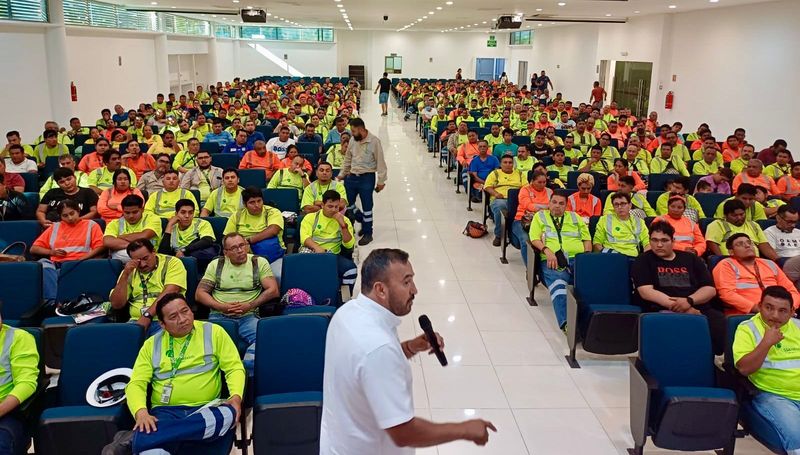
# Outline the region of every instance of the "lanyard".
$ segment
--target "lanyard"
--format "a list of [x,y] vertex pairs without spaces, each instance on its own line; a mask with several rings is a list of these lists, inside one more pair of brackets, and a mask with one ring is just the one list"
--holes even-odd
[[168,349],[165,354],[169,358],[172,365],[172,369],[170,374],[169,381],[170,385],[172,383],[172,379],[176,376],[178,369],[184,358],[186,350],[190,343],[191,339],[193,335],[193,329],[187,337],[185,342],[182,347],[180,352],[177,358],[174,357],[174,338],[171,336],[169,336],[169,345]]
[[761,290],[764,291],[765,287],[761,278],[760,273],[757,262],[753,264],[755,265],[754,270],[751,270],[745,266],[746,265],[740,263],[743,268],[753,275],[756,279]]
[[557,234],[559,242],[559,249],[563,249],[562,242],[562,238],[561,233],[563,225],[564,216],[563,215],[557,219],[550,214],[550,216]]
[[209,178],[208,177],[207,172],[211,172],[209,170],[203,171],[205,170],[200,169],[200,173],[201,175],[204,179],[209,187],[211,187],[211,183]]
[[148,274],[147,279],[145,279],[144,275],[141,271],[137,271],[139,275],[140,280],[140,284],[142,291],[142,296],[143,308],[147,306],[147,299],[149,295],[149,282],[153,275],[157,270],[158,266],[158,262],[157,260],[155,269]]

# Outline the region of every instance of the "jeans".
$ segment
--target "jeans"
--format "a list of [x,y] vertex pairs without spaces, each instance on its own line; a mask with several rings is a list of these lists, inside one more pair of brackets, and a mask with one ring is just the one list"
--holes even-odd
[[513,245],[520,248],[523,262],[527,267],[527,241],[529,238],[529,233],[525,231],[522,227],[521,221],[515,220],[512,225],[512,235],[511,241]]
[[[373,172],[358,175],[350,174],[345,177],[344,182],[347,199],[350,205],[348,208],[355,214],[356,220],[362,223],[362,227],[363,235],[372,235],[373,231],[373,194],[376,183],[376,174]],[[360,198],[362,211],[358,211],[356,204],[356,197]]]
[[57,296],[58,283],[59,269],[60,265],[51,261],[50,259],[43,258],[38,261],[42,266],[43,290],[43,298],[45,302],[55,300]]
[[800,401],[796,401],[771,393],[762,391],[752,399],[752,405],[754,410],[772,424],[773,427],[781,439],[781,443],[784,450],[793,454],[800,453],[800,426],[796,425],[800,417]]
[[22,420],[16,415],[18,414],[13,412],[0,418],[0,454],[16,455],[26,453],[29,439],[24,430],[24,426]]
[[388,104],[389,94],[388,92],[380,92],[379,95],[379,104]]
[[494,229],[494,233],[495,237],[500,237],[502,232],[503,222],[504,216],[504,212],[507,212],[508,207],[508,203],[507,199],[496,199],[491,202],[489,207],[495,224]]
[[567,285],[572,283],[572,275],[571,271],[574,267],[574,258],[569,260],[569,268],[561,270],[552,269],[548,267],[546,261],[542,261],[543,281],[549,292],[557,322],[560,328],[566,323],[567,315]]
[[231,436],[235,431],[235,411],[229,404],[202,409],[198,407],[180,406],[160,406],[149,410],[150,414],[158,419],[157,430],[150,433],[136,432],[133,441],[133,453],[143,455],[150,455],[177,454],[180,450],[189,453],[192,446],[198,447],[202,444],[203,452],[218,453],[226,453],[230,448]]
[[337,266],[340,283],[348,286],[352,296],[352,294],[357,277],[358,271],[356,264],[350,259],[339,254],[337,254]]
[[243,363],[248,375],[252,377],[254,370],[255,348],[257,329],[259,318],[254,314],[249,314],[238,318],[230,317],[218,312],[212,312],[209,316],[210,321],[228,320],[236,323],[240,338],[249,345],[243,358]]
[[427,134],[427,138],[428,150],[429,152],[434,150],[436,135],[432,129],[428,129]]
[[282,262],[283,258],[282,257],[274,261],[270,262],[270,267],[272,271],[273,276],[276,280],[278,287],[280,287],[281,276],[282,272]]

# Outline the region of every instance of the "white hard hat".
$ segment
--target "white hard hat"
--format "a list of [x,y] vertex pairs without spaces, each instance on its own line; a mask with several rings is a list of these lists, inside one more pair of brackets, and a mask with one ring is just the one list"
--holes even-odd
[[86,392],[86,400],[88,404],[94,407],[109,407],[117,404],[125,400],[125,388],[130,380],[133,372],[132,368],[116,368],[102,374],[91,383]]

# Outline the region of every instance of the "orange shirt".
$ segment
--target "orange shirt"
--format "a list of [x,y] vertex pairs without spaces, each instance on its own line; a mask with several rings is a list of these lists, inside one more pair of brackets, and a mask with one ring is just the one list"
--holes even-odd
[[624,143],[627,137],[626,133],[622,131],[620,127],[618,127],[616,132],[614,133],[609,132],[611,131],[606,131],[612,138],[617,140],[621,142],[619,143]]
[[[638,192],[639,191],[646,190],[647,186],[641,178],[638,172],[633,171],[628,173],[628,175],[632,176],[635,183],[634,190]],[[610,191],[616,191],[619,189],[618,180],[619,178],[616,173],[611,173],[607,179],[607,189]]]
[[740,157],[741,151],[741,147],[735,150],[728,147],[727,142],[723,144],[723,149],[722,153],[723,157],[723,161],[727,163],[732,161]]
[[526,212],[535,212],[548,208],[550,199],[553,193],[552,189],[545,187],[542,191],[537,191],[530,185],[520,188],[518,199],[518,208],[515,216],[515,220],[521,220]]
[[112,187],[102,191],[98,199],[97,207],[98,215],[108,223],[112,220],[117,219],[123,216],[122,208],[120,204],[123,198],[129,195],[135,195],[144,198],[140,190],[136,188],[132,188],[125,192],[118,192]]
[[78,169],[86,174],[88,174],[95,170],[104,166],[101,156],[96,152],[92,152],[88,154],[83,156],[80,161],[78,165]]
[[146,153],[140,153],[139,157],[135,159],[129,157],[123,161],[123,165],[135,173],[137,179],[140,179],[144,173],[155,169],[156,164],[153,156]]
[[793,197],[800,195],[800,180],[795,179],[790,175],[785,175],[779,179],[776,183],[776,193],[786,200],[790,199]]
[[73,225],[63,222],[57,222],[50,226],[34,241],[33,245],[50,249],[65,249],[67,254],[64,256],[51,256],[50,260],[53,262],[61,262],[81,259],[92,250],[103,246],[103,233],[99,225],[95,221],[82,219]]
[[683,251],[690,249],[694,249],[698,256],[702,256],[706,250],[706,242],[698,224],[685,216],[678,219],[665,215],[654,218],[653,222],[660,220],[669,223],[675,229],[673,246],[676,250]]
[[779,193],[772,178],[763,174],[758,177],[750,177],[745,170],[737,175],[732,182],[732,188],[735,193],[741,183],[748,183],[757,186],[761,186],[767,189],[770,195],[775,195]]
[[792,294],[795,310],[800,304],[800,295],[792,282],[774,262],[768,259],[756,258],[754,266],[745,266],[734,258],[729,257],[719,262],[712,272],[713,278],[720,298],[725,305],[725,315],[740,314],[749,314],[761,299],[762,291],[755,273],[756,267],[764,288],[775,285],[782,286]]
[[656,138],[647,143],[646,149],[652,153],[657,149],[659,148],[661,144],[665,142],[665,140],[660,137],[656,137]]
[[458,163],[462,165],[462,167],[467,168],[473,158],[479,154],[477,144],[463,143],[457,150],[457,159]]
[[[312,170],[312,166],[310,162],[306,159],[305,158],[302,166],[305,171],[310,173]],[[281,161],[283,169],[284,168],[290,168],[292,163],[292,159],[287,157]]]
[[593,216],[600,216],[602,211],[602,203],[600,199],[592,194],[588,194],[586,199],[582,198],[580,194],[576,192],[570,195],[567,199],[567,211],[573,211],[584,219],[587,219]]
[[255,151],[247,151],[240,161],[239,166],[240,169],[265,169],[266,177],[269,180],[276,171],[285,167],[276,153],[268,151],[263,157],[258,155]]

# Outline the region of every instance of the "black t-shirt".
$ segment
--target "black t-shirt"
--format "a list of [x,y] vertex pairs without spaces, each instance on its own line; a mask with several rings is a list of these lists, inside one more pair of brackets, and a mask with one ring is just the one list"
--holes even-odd
[[80,215],[83,216],[89,213],[91,207],[97,205],[98,201],[98,196],[93,190],[86,188],[79,187],[78,192],[72,195],[68,195],[60,188],[55,188],[48,191],[41,200],[39,204],[44,204],[48,206],[46,210],[46,219],[55,222],[61,221],[57,211],[57,204],[66,199],[71,199],[76,201],[80,208]]
[[379,92],[382,93],[388,93],[390,92],[391,84],[391,80],[385,77],[381,78],[378,82],[380,89],[379,87]]
[[544,75],[546,76],[540,76],[537,81],[537,88],[543,91],[547,89],[549,84],[550,80],[549,76]]
[[[671,297],[688,297],[703,286],[714,286],[710,272],[703,261],[692,253],[681,251],[675,251],[675,258],[670,261],[664,260],[651,251],[647,251],[639,256],[631,266],[631,276],[636,287],[651,285],[657,290]],[[639,297],[640,303],[645,311],[656,311],[665,310],[662,306]]]
[[531,155],[539,159],[546,156],[551,156],[553,153],[553,149],[548,144],[544,144],[540,147],[535,144],[536,143],[532,143],[527,147],[530,151]]

